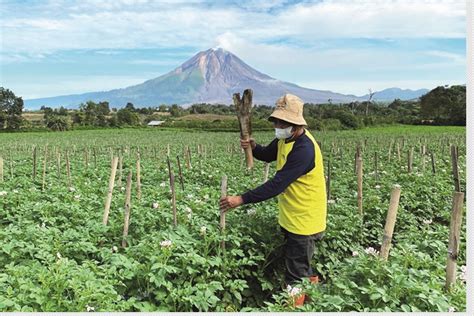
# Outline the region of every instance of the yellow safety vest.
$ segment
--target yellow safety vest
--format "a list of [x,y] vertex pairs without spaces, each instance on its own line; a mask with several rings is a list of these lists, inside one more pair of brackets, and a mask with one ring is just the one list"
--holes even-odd
[[[308,130],[305,130],[305,135],[309,137],[314,144],[315,152],[315,167],[310,171],[296,180],[287,187],[284,192],[278,195],[279,213],[279,224],[288,231],[300,235],[310,235],[324,231],[326,227],[327,206],[326,187],[324,173],[322,154],[318,144]],[[295,142],[285,143],[284,139],[278,141],[277,164],[277,171],[282,169],[286,162],[288,155],[291,151]]]

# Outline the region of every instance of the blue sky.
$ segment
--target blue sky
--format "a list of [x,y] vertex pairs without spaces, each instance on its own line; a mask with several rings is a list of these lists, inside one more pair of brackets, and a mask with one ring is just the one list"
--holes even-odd
[[391,0],[355,1],[281,1],[222,1],[82,0],[18,1],[0,0],[1,31],[0,54],[0,84],[26,99],[107,90],[129,86],[167,73],[200,51],[219,46],[235,54],[251,66],[277,79],[294,83],[305,87],[349,94],[364,95],[371,89],[375,91],[391,87],[431,89],[439,85],[466,84],[466,6],[464,1]]

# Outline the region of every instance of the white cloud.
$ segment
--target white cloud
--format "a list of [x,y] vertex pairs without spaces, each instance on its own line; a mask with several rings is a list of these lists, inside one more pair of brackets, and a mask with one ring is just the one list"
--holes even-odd
[[[1,24],[3,31],[3,50],[9,52],[21,52],[30,51],[47,52],[68,49],[137,48],[156,47],[178,47],[191,43],[205,47],[210,47],[212,42],[222,34],[231,32],[242,38],[248,38],[255,43],[270,42],[285,36],[307,45],[326,38],[354,38],[367,37],[372,38],[465,37],[465,4],[461,1],[327,1],[315,3],[305,3],[282,7],[281,1],[268,2],[262,1],[251,1],[246,3],[251,10],[233,6],[223,7],[205,5],[198,2],[114,1],[77,2],[55,1],[26,17],[19,17],[13,12],[3,17]],[[280,8],[272,13],[259,9]]]

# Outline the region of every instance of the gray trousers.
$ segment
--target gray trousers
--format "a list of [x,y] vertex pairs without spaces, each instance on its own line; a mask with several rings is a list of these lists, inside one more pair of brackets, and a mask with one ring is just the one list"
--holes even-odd
[[311,267],[311,262],[314,251],[314,242],[322,239],[324,235],[324,232],[317,233],[312,235],[300,235],[292,233],[281,227],[282,232],[284,233],[285,243],[283,247],[286,268],[285,279],[286,284],[292,285],[296,282],[301,281],[302,278],[313,276],[313,271]]

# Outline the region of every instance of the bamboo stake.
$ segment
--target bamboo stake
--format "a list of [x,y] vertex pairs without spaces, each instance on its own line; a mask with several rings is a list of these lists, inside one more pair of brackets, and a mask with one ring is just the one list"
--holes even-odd
[[447,262],[446,273],[446,282],[445,286],[446,290],[450,290],[451,286],[456,280],[456,271],[458,252],[459,254],[460,235],[463,213],[463,208],[464,192],[454,192],[453,197],[450,226],[449,239]]
[[122,186],[123,168],[123,151],[119,157],[118,163],[119,173],[117,184],[120,188]]
[[184,183],[183,178],[182,171],[180,163],[179,155],[176,156],[177,160],[178,167],[180,182],[182,191],[184,191]]
[[188,155],[189,167],[187,168],[191,169],[191,161],[192,163],[191,159],[192,161],[191,151],[189,146],[187,146],[187,153]]
[[66,165],[68,181],[68,186],[71,187],[72,187],[71,180],[70,166],[69,157],[68,151],[66,149]]
[[87,171],[88,167],[88,152],[87,148],[84,148],[84,162],[85,168]]
[[413,154],[413,147],[411,147],[411,148],[408,152],[408,158],[407,165],[408,173],[411,173],[412,171]]
[[10,152],[10,157],[9,161],[10,165],[10,178],[13,179],[14,175],[14,167],[12,155]]
[[173,173],[171,171],[170,178],[170,184],[172,197],[172,201],[173,219],[173,226],[176,227],[177,227],[177,218],[176,201],[175,182],[175,178]]
[[357,157],[357,186],[358,188],[357,195],[358,209],[361,216],[363,215],[363,194],[362,190],[363,178],[363,162],[361,157]]
[[[240,138],[243,140],[250,140],[252,133],[251,122],[251,118],[250,114],[252,106],[252,97],[253,93],[251,89],[245,89],[241,100],[240,93],[233,93],[233,99],[236,110],[239,123],[240,131]],[[253,159],[252,150],[250,146],[245,149],[245,156],[247,165],[247,169],[253,169]]]
[[422,154],[421,152],[422,158],[422,171],[424,174],[425,170],[425,167],[426,163],[425,159],[426,153],[426,147],[424,144],[422,147]]
[[45,145],[43,161],[42,179],[42,190],[43,192],[45,188],[46,176],[47,160],[48,154],[47,147]]
[[400,145],[398,141],[397,144],[397,154],[398,160],[400,163],[401,158]]
[[141,168],[140,155],[139,153],[137,159],[136,164],[137,182],[136,186],[137,192],[137,196],[138,200],[141,200]]
[[435,174],[436,174],[435,163],[435,159],[434,155],[432,151],[430,151],[431,162],[432,168],[432,173]]
[[391,195],[389,207],[386,218],[386,220],[380,253],[380,257],[384,260],[388,260],[389,253],[391,246],[392,237],[398,209],[400,196],[400,185],[395,185],[392,190]]
[[114,186],[116,171],[117,169],[118,157],[114,157],[112,161],[110,178],[109,179],[109,184],[106,199],[104,212],[103,217],[103,224],[107,226],[108,220],[108,219],[111,203]]
[[131,196],[132,176],[132,171],[130,171],[128,177],[127,176],[126,192],[124,222],[123,237],[122,242],[122,246],[124,249],[127,245],[126,239],[128,235],[129,224],[131,208]]
[[460,187],[460,183],[458,167],[458,162],[457,151],[456,146],[452,145],[451,148],[452,171],[453,175],[454,185],[456,193],[461,191]]
[[[227,177],[225,174],[222,178],[221,183],[221,198],[225,198],[227,195]],[[225,211],[221,209],[220,212],[220,224],[221,232],[224,236],[226,227]],[[221,242],[221,248],[224,252],[225,248],[225,242],[224,238]]]
[[268,181],[269,169],[270,165],[267,161],[265,164],[264,173],[264,177],[263,181],[264,183]]
[[374,154],[374,155],[375,175],[375,180],[377,184],[378,182],[378,155],[376,151]]
[[59,181],[61,178],[61,174],[60,159],[61,159],[60,157],[61,155],[59,151],[56,152],[56,157],[57,173],[57,177]]

